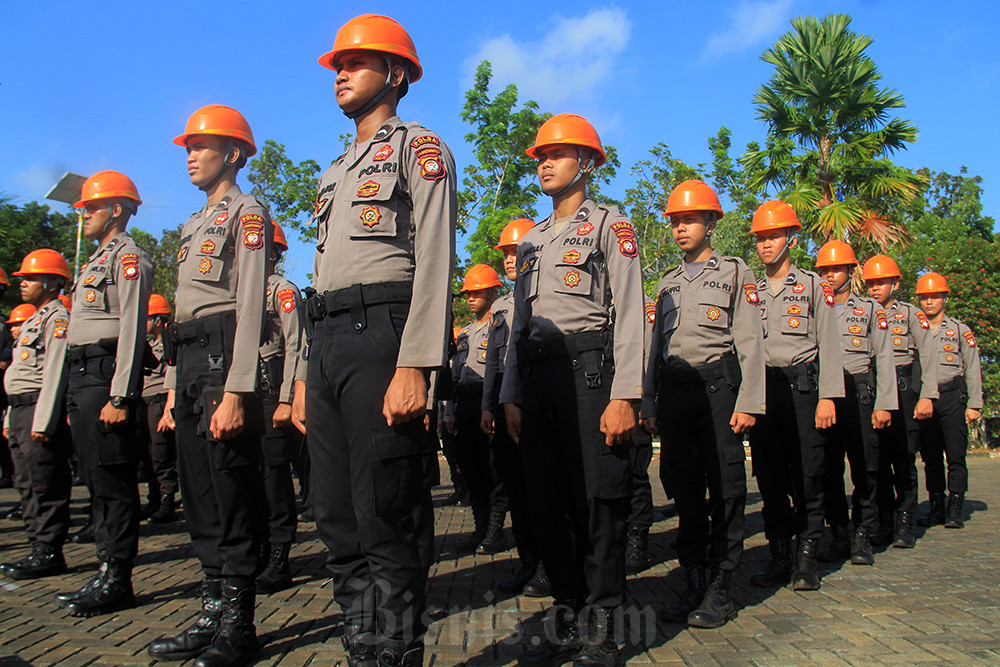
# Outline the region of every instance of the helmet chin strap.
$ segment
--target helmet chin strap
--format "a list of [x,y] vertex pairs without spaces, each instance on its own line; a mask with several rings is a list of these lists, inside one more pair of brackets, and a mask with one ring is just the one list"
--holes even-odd
[[[214,178],[207,184],[199,189],[207,192],[215,187],[229,168],[235,164],[235,161],[231,162],[229,160],[229,156],[232,148],[234,147],[235,143],[230,139],[226,144],[224,163]],[[240,148],[240,153],[242,154],[242,148]]]
[[569,184],[559,191],[551,196],[554,198],[558,198],[566,194],[583,176],[593,163],[593,156],[592,152],[586,164],[582,164],[582,148],[577,147],[577,153],[578,167],[577,172]]
[[770,262],[765,262],[766,265],[773,265],[778,263],[783,259],[786,252],[790,252],[790,243],[792,239],[792,234],[788,231],[785,238],[784,245],[780,253]]
[[847,281],[845,281],[844,285],[839,288],[834,290],[836,294],[841,294],[850,290],[850,286],[851,280],[849,276]]
[[379,103],[392,88],[392,63],[388,57],[384,57],[388,70],[385,82],[383,88],[378,92],[366,103],[354,111],[343,111],[344,115],[353,120],[363,116]]

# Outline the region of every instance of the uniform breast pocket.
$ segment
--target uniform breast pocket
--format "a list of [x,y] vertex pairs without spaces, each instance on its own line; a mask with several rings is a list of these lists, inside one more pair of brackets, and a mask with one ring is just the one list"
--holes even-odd
[[[38,349],[30,345],[22,345],[14,354],[15,362],[23,366],[29,367],[33,367],[37,366]],[[32,345],[37,336],[36,334],[35,339],[32,339]]]
[[731,326],[731,321],[728,301],[720,298],[704,298],[699,302],[698,309],[698,325],[718,329],[727,329]]
[[679,319],[679,309],[676,305],[672,305],[661,310],[657,316],[661,322],[661,329],[664,334],[668,334],[678,327]]
[[801,315],[783,315],[781,318],[781,326],[780,333],[787,335],[808,335],[811,325],[809,316]]
[[105,293],[109,283],[104,274],[91,274],[84,279],[82,287],[82,306],[88,310],[104,310],[106,306],[106,297]]
[[589,297],[591,295],[592,277],[590,273],[582,266],[569,265],[556,265],[555,270],[557,281],[554,291],[565,294],[571,294]]
[[329,212],[332,206],[332,192],[324,194],[317,202],[310,224],[317,225],[317,244],[321,249],[328,235],[329,223]]
[[396,222],[399,199],[393,197],[396,186],[396,179],[394,175],[387,178],[371,178],[360,182],[351,208],[350,235],[352,239],[395,237],[397,230]]
[[870,340],[867,336],[860,334],[847,334],[843,336],[844,349],[849,352],[859,352],[870,353]]
[[537,266],[537,258],[531,258],[526,260],[519,271],[517,280],[523,284],[523,288],[526,300],[530,302],[536,298],[538,294],[539,272]]

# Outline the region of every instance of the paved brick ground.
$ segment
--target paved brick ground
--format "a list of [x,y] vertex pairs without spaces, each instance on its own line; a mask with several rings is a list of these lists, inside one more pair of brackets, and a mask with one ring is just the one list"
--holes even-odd
[[[738,619],[720,630],[692,630],[678,625],[656,626],[654,612],[683,586],[671,543],[677,519],[662,520],[655,525],[650,543],[657,565],[630,580],[629,633],[634,642],[625,649],[629,665],[650,663],[795,665],[944,664],[1000,664],[1000,607],[996,573],[1000,563],[1000,515],[990,507],[1000,505],[1000,460],[974,458],[970,460],[972,492],[966,506],[967,528],[960,531],[932,528],[912,551],[891,549],[877,554],[875,567],[827,566],[820,592],[798,594],[788,589],[762,590],[749,585],[748,574],[766,560],[759,497],[751,480],[746,551],[743,568],[734,579],[735,596],[742,607]],[[83,584],[96,563],[92,546],[69,545],[65,552],[72,571],[64,577],[30,582],[0,581],[0,665],[151,665],[144,648],[152,638],[183,628],[191,622],[199,572],[182,523],[162,527],[145,526],[134,580],[140,607],[118,615],[76,620],[50,605],[54,593]],[[515,565],[511,551],[493,557],[456,555],[457,540],[472,529],[471,511],[461,508],[440,508],[436,514],[439,558],[431,571],[431,603],[440,610],[428,634],[427,666],[510,664],[538,628],[549,599],[496,598],[489,592],[497,580],[510,575]],[[341,659],[339,616],[326,582],[323,551],[312,524],[306,524],[292,553],[297,587],[257,601],[257,627],[265,643],[260,664],[289,666],[334,665]],[[18,559],[27,552],[20,524],[0,519],[0,561]],[[0,491],[0,509],[6,510],[15,499],[15,491]],[[74,500],[74,521],[80,524],[85,500]],[[435,489],[436,500],[446,496],[450,487]],[[666,501],[656,483],[655,498],[661,505]]]

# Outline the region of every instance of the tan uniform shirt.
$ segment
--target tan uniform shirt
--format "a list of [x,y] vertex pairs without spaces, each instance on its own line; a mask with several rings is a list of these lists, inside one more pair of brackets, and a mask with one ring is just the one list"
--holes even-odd
[[[254,197],[243,193],[235,185],[218,204],[205,206],[187,221],[182,230],[178,260],[178,286],[176,296],[176,321],[180,323],[207,316],[235,311],[237,320],[233,360],[226,379],[225,390],[229,392],[252,392],[256,389],[258,355],[250,352],[258,350],[262,339],[265,288],[268,271],[268,261],[273,235],[270,214]],[[169,376],[167,388],[173,388]]]
[[446,366],[452,268],[454,263],[457,206],[455,164],[449,148],[433,133],[415,123],[404,124],[394,116],[367,142],[353,145],[321,176],[313,221],[319,230],[313,277],[314,286],[320,293],[362,284],[396,281],[412,282],[412,297],[408,316],[401,338],[397,367],[423,368]]
[[932,362],[922,363],[922,359],[933,359],[933,353],[929,322],[925,314],[915,305],[895,299],[886,310],[888,325],[888,334],[893,352],[895,366],[905,366],[915,362],[921,362],[921,390],[918,398],[935,399],[939,397],[937,371],[937,364]]
[[305,343],[304,322],[304,308],[298,288],[284,277],[273,273],[268,279],[265,304],[265,342],[260,349],[260,358],[266,361],[278,356],[283,357],[282,383],[278,395],[278,402],[291,404],[294,394],[294,383],[296,379],[304,380],[299,369],[303,348]]
[[612,322],[611,307],[614,300],[614,350],[615,374],[611,389],[611,399],[635,400],[642,397],[644,297],[637,242],[630,222],[617,208],[598,205],[587,199],[568,223],[558,230],[553,215],[528,231],[518,245],[518,275],[514,293],[514,307],[507,360],[500,400],[504,403],[521,404],[521,389],[517,366],[516,341],[525,334],[530,340],[541,341],[569,334],[608,329]]
[[506,358],[509,347],[510,330],[509,326],[513,304],[513,294],[509,293],[498,298],[494,303],[491,310],[491,318],[485,367],[482,409],[491,411],[495,409],[499,401],[500,381],[506,365]]
[[150,370],[144,381],[142,393],[142,398],[149,398],[166,393],[165,378],[168,366],[163,360],[164,352],[164,345],[162,337],[151,341],[150,344],[153,354],[160,362],[156,368]]
[[815,273],[803,270],[793,265],[779,290],[774,294],[766,277],[758,282],[758,294],[764,327],[764,339],[768,367],[782,367],[817,361],[819,369],[819,399],[833,399],[845,396],[843,369],[842,349],[834,305],[832,288]]
[[60,301],[54,300],[44,306],[22,325],[14,348],[12,361],[4,376],[4,385],[7,395],[18,395],[40,391],[38,402],[35,407],[31,431],[50,434],[55,431],[58,419],[63,418],[65,394],[67,337],[70,320],[69,314]]
[[874,409],[891,411],[898,408],[895,367],[893,360],[891,341],[888,335],[888,321],[886,313],[875,300],[851,294],[842,307],[838,306],[838,323],[843,342],[844,356],[844,369],[851,374],[873,373],[876,386]]
[[110,390],[110,396],[133,398],[139,397],[149,297],[153,276],[152,263],[147,253],[136,244],[127,233],[123,232],[95,251],[82,269],[73,297],[74,315],[69,326],[68,343],[70,347],[97,343],[116,339],[115,371]]
[[655,416],[652,401],[656,393],[657,374],[667,372],[671,356],[694,368],[718,361],[726,354],[735,354],[739,362],[742,378],[735,406],[735,413],[765,414],[765,356],[757,284],[752,270],[740,259],[722,256],[714,252],[695,276],[691,276],[684,263],[667,273],[658,284],[658,298],[645,385],[643,415],[649,417]]
[[931,337],[931,353],[927,358],[927,363],[934,365],[937,369],[937,378],[940,383],[946,383],[954,378],[964,374],[968,392],[968,408],[981,410],[983,406],[981,367],[979,351],[974,335],[969,327],[957,319],[945,316],[940,325],[930,327]]

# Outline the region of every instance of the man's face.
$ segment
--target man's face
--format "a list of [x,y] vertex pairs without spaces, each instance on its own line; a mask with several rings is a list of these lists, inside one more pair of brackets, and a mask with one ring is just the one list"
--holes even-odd
[[784,250],[787,244],[787,230],[783,229],[756,233],[756,247],[759,258],[766,264],[770,264],[776,260]]
[[381,55],[368,51],[347,51],[338,58],[335,64],[337,72],[335,87],[335,97],[340,108],[346,112],[353,112],[365,104],[383,88],[389,71],[386,61]]
[[42,274],[32,274],[21,277],[20,291],[22,301],[26,303],[35,304],[45,295],[44,281],[50,277]]
[[940,314],[943,310],[945,305],[947,295],[944,293],[933,293],[918,296],[919,306],[929,318],[933,318]]
[[109,207],[114,207],[115,204],[109,200],[94,200],[87,203],[84,210],[83,217],[82,234],[89,239],[95,239],[100,237],[106,226],[112,217],[112,213]]
[[230,142],[224,137],[212,135],[194,135],[188,139],[186,146],[187,150],[187,166],[191,183],[200,188],[209,185],[223,169],[226,162],[226,150]]
[[550,196],[561,191],[569,185],[576,176],[579,169],[579,153],[576,146],[560,145],[542,147],[538,152],[539,157],[537,170],[540,184],[544,193]]
[[490,289],[481,289],[477,290],[471,290],[466,293],[467,302],[471,311],[475,317],[479,317],[486,312],[490,304],[489,298],[490,294]]
[[885,306],[892,297],[893,292],[896,285],[896,278],[879,278],[866,281],[866,286],[869,297],[875,299],[880,305]]
[[840,291],[848,282],[850,278],[850,272],[853,265],[835,265],[823,267],[818,270],[819,275],[837,291]]
[[512,245],[510,246],[503,246],[501,249],[504,255],[503,262],[503,268],[508,279],[512,281],[516,280],[517,274],[517,245]]
[[672,235],[675,242],[686,254],[698,249],[705,240],[709,227],[705,220],[705,213],[698,211],[689,211],[670,215],[670,220]]

